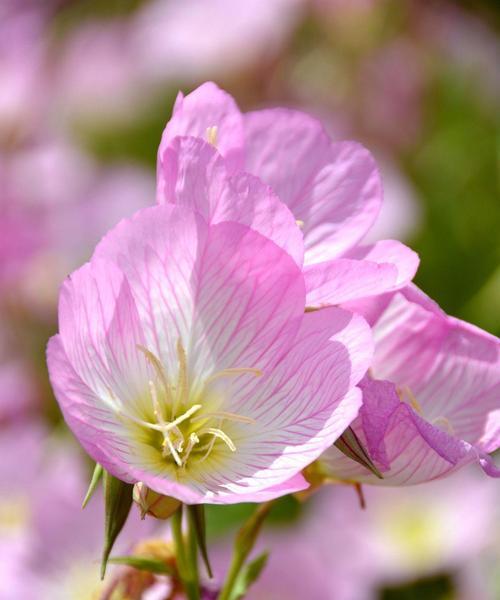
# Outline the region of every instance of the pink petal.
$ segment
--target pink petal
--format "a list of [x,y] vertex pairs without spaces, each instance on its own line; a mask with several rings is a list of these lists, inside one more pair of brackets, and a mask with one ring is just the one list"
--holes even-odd
[[[447,419],[456,435],[473,444],[478,444],[489,452],[500,446],[500,437],[494,434],[498,427],[494,415],[500,408],[500,343],[498,339],[462,321],[448,317],[422,298],[423,305],[408,300],[405,294],[398,293],[377,323],[374,332],[376,343],[373,372],[376,376],[396,382],[399,387],[408,386],[422,407],[427,420],[438,422]],[[419,297],[412,291],[412,298]]]
[[216,140],[216,145],[221,154],[225,157],[231,171],[235,171],[243,166],[243,126],[241,113],[232,97],[210,81],[202,85],[185,97],[180,93],[175,103],[172,117],[164,130],[158,153],[158,160],[159,168],[163,160],[163,155],[166,148],[176,136],[189,136],[201,138],[207,141],[207,128],[217,127]]
[[66,354],[76,373],[94,393],[103,397],[110,397],[111,393],[121,400],[133,399],[144,393],[144,386],[150,377],[148,367],[144,357],[137,349],[137,345],[144,344],[144,339],[137,309],[128,283],[123,274],[115,265],[94,259],[92,264],[86,264],[67,278],[61,289],[59,307],[59,317],[60,337]]
[[379,174],[373,159],[367,150],[353,142],[332,143],[317,120],[303,113],[284,109],[275,109],[252,112],[244,115],[246,142],[246,168],[271,186],[283,202],[287,204],[297,219],[303,221],[306,249],[306,265],[335,258],[352,246],[365,235],[377,217],[382,202],[382,192]]
[[386,240],[367,247],[358,247],[346,254],[346,258],[335,259],[331,261],[306,266],[304,272],[307,294],[306,305],[313,307],[349,303],[346,307],[362,312],[364,304],[359,306],[352,302],[371,296],[379,296],[375,301],[379,302],[380,295],[399,288],[407,284],[414,275],[418,264],[418,257],[414,252],[399,242]]
[[235,223],[225,223],[209,226],[192,211],[171,205],[161,205],[140,211],[132,219],[123,221],[98,246],[95,256],[114,261],[127,276],[138,309],[147,347],[159,357],[163,364],[177,364],[177,340],[181,338],[190,361],[190,367],[197,376],[235,366],[258,367],[264,356],[271,353],[276,361],[295,335],[304,308],[305,292],[301,272],[292,259],[273,243],[250,229]]
[[260,182],[256,177],[242,173],[232,176],[228,175],[225,161],[213,146],[198,138],[175,138],[163,153],[163,162],[159,172],[159,188],[162,192],[157,201],[174,203],[196,210],[212,223],[231,221],[237,222],[252,228],[273,241],[291,255],[300,266],[303,260],[303,237],[290,210],[276,197],[269,187]]
[[60,335],[56,335],[50,339],[47,349],[47,358],[50,380],[66,422],[86,451],[95,461],[124,481],[135,482],[127,464],[127,459],[130,449],[124,440],[125,436],[124,431],[116,421],[115,416],[101,401],[99,397],[90,389],[76,373],[66,354]]
[[[211,499],[211,502],[234,502],[243,493],[248,500],[256,493],[286,481],[316,458],[337,439],[355,417],[360,406],[360,389],[353,387],[368,369],[371,355],[370,331],[363,320],[341,309],[331,308],[306,315],[293,347],[275,369],[254,382],[236,381],[229,409],[239,414],[251,415],[257,423],[251,426],[234,425],[231,435],[239,451],[228,458],[224,471],[219,469],[219,482],[227,491]],[[258,494],[253,501],[258,501]]]
[[467,442],[451,436],[444,431],[431,425],[417,414],[408,404],[400,401],[394,385],[389,382],[367,380],[363,386],[363,405],[358,418],[353,425],[355,432],[368,450],[371,457],[383,473],[385,479],[379,480],[366,469],[342,455],[336,448],[329,449],[320,460],[334,477],[388,486],[416,484],[445,476],[468,463],[483,460],[480,452]]
[[345,253],[344,258],[374,262],[378,264],[390,264],[395,266],[397,270],[397,275],[396,279],[391,287],[381,291],[384,292],[392,291],[400,288],[408,284],[413,278],[417,270],[419,262],[419,257],[415,252],[400,242],[393,240],[383,240],[369,246],[358,246]]

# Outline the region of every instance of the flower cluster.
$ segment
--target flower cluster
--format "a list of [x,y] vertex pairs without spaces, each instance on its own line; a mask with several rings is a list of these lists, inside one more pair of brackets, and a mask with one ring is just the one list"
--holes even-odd
[[[316,480],[404,486],[440,478],[473,461],[478,461],[488,475],[500,476],[488,453],[500,447],[500,348],[498,339],[448,315],[411,283],[418,265],[418,255],[396,240],[363,243],[380,210],[383,196],[377,165],[368,151],[355,142],[333,142],[316,119],[290,109],[269,109],[242,114],[230,96],[209,82],[185,97],[179,94],[158,151],[157,203],[122,221],[102,239],[89,262],[69,276],[62,287],[59,303],[59,332],[48,344],[48,362],[51,381],[65,419],[89,455],[115,478],[140,486],[142,503],[147,489],[190,505],[265,501],[308,488],[312,472]],[[333,445],[348,430],[366,458],[357,462]]]

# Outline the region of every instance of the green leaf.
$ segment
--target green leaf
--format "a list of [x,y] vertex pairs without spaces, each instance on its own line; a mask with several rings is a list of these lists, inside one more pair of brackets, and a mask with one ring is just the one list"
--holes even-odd
[[258,556],[258,557],[243,567],[236,581],[229,600],[238,600],[245,597],[251,585],[256,582],[267,563],[269,556],[269,552],[266,551]]
[[85,508],[93,495],[102,477],[103,473],[103,469],[100,464],[96,463],[90,483],[86,494],[82,504],[82,509],[86,509]]
[[101,566],[101,579],[104,579],[108,559],[114,543],[116,539],[123,527],[127,519],[132,503],[133,485],[125,483],[109,474],[105,470],[104,476],[105,516],[105,538]]
[[113,557],[108,560],[109,563],[118,564],[129,566],[140,570],[149,572],[160,575],[164,575],[175,576],[176,574],[174,570],[171,566],[160,560],[153,558],[138,556],[119,556],[117,557]]
[[189,515],[193,523],[198,546],[209,577],[212,578],[213,576],[208,554],[206,535],[206,527],[204,505],[188,505],[187,508]]
[[360,464],[372,472],[378,479],[383,479],[383,476],[374,464],[355,433],[350,426],[334,444],[341,452],[351,459]]

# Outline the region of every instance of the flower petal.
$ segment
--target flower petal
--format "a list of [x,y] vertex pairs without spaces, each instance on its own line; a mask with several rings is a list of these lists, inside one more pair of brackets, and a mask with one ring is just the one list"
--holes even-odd
[[226,160],[232,173],[243,166],[243,126],[241,113],[232,97],[210,81],[202,85],[185,97],[180,92],[175,103],[172,117],[164,130],[158,153],[158,165],[160,170],[163,159],[163,154],[166,148],[176,136],[189,136],[201,138],[205,140],[209,139],[208,128],[217,127],[212,140]]
[[[428,421],[438,423],[446,418],[455,435],[481,447],[486,451],[491,451],[500,446],[500,437],[494,434],[498,428],[496,414],[500,407],[500,343],[498,339],[460,320],[448,317],[422,298],[423,304],[408,300],[405,293],[397,293],[377,323],[374,330],[376,346],[373,368],[375,376],[393,381],[401,388],[408,386],[420,405]],[[411,296],[415,301],[419,296],[412,292]]]
[[367,469],[342,455],[335,447],[330,449],[320,458],[321,462],[331,475],[338,478],[388,486],[413,485],[448,475],[456,469],[466,464],[480,459],[480,454],[476,448],[464,441],[454,437],[425,421],[407,404],[400,401],[394,385],[386,381],[366,380],[363,385],[363,405],[359,416],[353,424],[354,430],[367,449],[372,459],[382,472],[384,479],[378,479]]
[[282,201],[288,205],[297,219],[303,221],[306,249],[306,265],[335,258],[352,246],[365,235],[377,217],[382,202],[382,191],[379,173],[373,159],[367,150],[353,142],[332,143],[319,122],[305,114],[283,108],[251,112],[244,116],[246,147],[246,169],[270,185]]
[[162,166],[159,172],[159,179],[162,195],[158,199],[159,203],[170,202],[196,210],[208,221],[215,224],[226,221],[234,221],[250,227],[273,241],[291,255],[298,264],[302,266],[303,256],[303,237],[292,213],[275,195],[270,188],[251,175],[243,173],[231,176],[227,173],[226,162],[213,146],[200,139],[187,137],[179,137],[174,139],[164,152]]
[[210,502],[234,503],[242,493],[249,500],[258,501],[260,496],[256,493],[287,481],[316,458],[337,439],[356,416],[361,402],[360,389],[353,387],[367,370],[371,355],[370,330],[362,319],[340,309],[330,308],[313,313],[307,313],[293,347],[272,372],[257,380],[250,381],[240,378],[233,387],[233,395],[227,409],[241,415],[249,415],[257,422],[252,425],[232,423],[225,426],[238,451],[225,457],[224,461],[207,461],[209,469],[203,476],[211,483],[207,486],[212,489],[219,485],[220,491],[210,497]]
[[302,274],[292,259],[272,242],[248,228],[235,223],[224,223],[208,226],[201,217],[191,211],[171,205],[162,205],[140,211],[132,219],[124,221],[103,240],[97,249],[95,256],[116,262],[126,275],[137,305],[147,347],[155,353],[164,365],[177,364],[177,341],[181,340],[186,351],[192,376],[196,379],[227,368],[271,366],[271,359],[276,362],[294,338],[304,309],[305,293]]

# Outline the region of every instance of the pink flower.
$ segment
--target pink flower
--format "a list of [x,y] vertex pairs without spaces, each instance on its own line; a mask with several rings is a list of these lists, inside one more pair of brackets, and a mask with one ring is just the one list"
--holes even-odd
[[356,306],[374,323],[375,353],[370,372],[375,379],[367,378],[362,383],[364,405],[352,426],[385,478],[378,480],[362,467],[347,459],[334,448],[327,451],[320,461],[334,477],[387,485],[409,485],[440,478],[473,461],[478,461],[488,475],[499,477],[500,472],[487,454],[500,447],[500,344],[497,338],[467,323],[448,316],[434,303],[415,287],[409,287],[400,293]]
[[357,414],[361,395],[355,385],[366,371],[371,359],[370,333],[363,319],[337,307],[305,315],[305,291],[302,273],[291,257],[273,242],[249,228],[234,222],[208,224],[199,214],[182,207],[164,205],[144,209],[112,230],[98,246],[91,261],[73,274],[62,287],[59,306],[60,333],[51,339],[48,350],[49,375],[67,422],[89,454],[117,477],[130,482],[141,481],[154,490],[190,503],[234,503],[275,497],[307,486],[299,472],[332,444]]
[[[303,113],[286,109],[269,109],[242,114],[231,97],[211,83],[206,83],[184,98],[180,93],[175,104],[173,116],[166,127],[159,150],[158,171],[158,202],[187,203],[210,219],[223,220],[227,211],[234,219],[234,210],[230,205],[234,196],[225,190],[235,184],[234,178],[238,172],[240,185],[251,185],[247,171],[269,185],[277,198],[287,206],[302,231],[305,249],[303,264],[300,257],[294,257],[303,269],[307,293],[307,305],[313,307],[335,304],[397,289],[409,283],[419,263],[416,254],[397,241],[387,240],[368,245],[359,243],[376,220],[382,201],[382,188],[377,168],[369,152],[355,142],[333,143],[317,120]],[[243,222],[254,228],[247,214],[255,210],[247,201]],[[283,207],[272,212],[281,221],[287,218]]]

